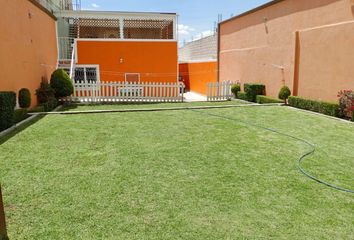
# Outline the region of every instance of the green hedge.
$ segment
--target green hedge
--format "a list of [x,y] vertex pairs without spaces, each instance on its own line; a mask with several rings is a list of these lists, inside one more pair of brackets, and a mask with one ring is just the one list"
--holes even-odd
[[284,101],[280,99],[273,98],[262,95],[257,95],[256,99],[257,103],[261,104],[274,103],[284,103]]
[[14,112],[13,118],[14,122],[14,123],[18,123],[22,121],[28,117],[28,110],[24,108],[22,109],[16,109]]
[[244,88],[246,95],[248,101],[252,102],[256,102],[256,99],[257,95],[265,95],[265,85],[261,84],[248,83],[244,84]]
[[33,107],[32,110],[31,108],[29,112],[31,113],[46,112],[45,109],[46,108],[42,105],[38,105],[40,106]]
[[247,101],[247,97],[245,92],[241,92],[241,91],[237,93],[237,98],[243,100]]
[[2,131],[12,126],[13,125],[13,121],[14,109],[16,105],[16,93],[14,92],[0,92],[0,131]]
[[290,96],[288,100],[289,105],[293,107],[312,111],[320,113],[331,116],[338,117],[339,115],[339,104],[335,103],[320,101],[305,99],[300,97]]
[[50,86],[54,89],[56,98],[60,98],[70,96],[73,92],[73,85],[71,80],[67,72],[62,69],[57,69],[52,73],[50,82]]
[[44,108],[45,112],[49,112],[56,108],[58,105],[58,101],[54,96],[52,99],[51,97],[48,101],[48,102],[41,104]]
[[241,86],[238,84],[233,84],[231,87],[231,91],[234,95],[236,99],[237,97],[237,93],[241,91]]
[[9,240],[8,236],[6,235],[4,235],[0,233],[0,240]]
[[22,108],[29,108],[31,105],[31,95],[30,91],[26,88],[22,88],[19,92],[18,98],[19,106]]

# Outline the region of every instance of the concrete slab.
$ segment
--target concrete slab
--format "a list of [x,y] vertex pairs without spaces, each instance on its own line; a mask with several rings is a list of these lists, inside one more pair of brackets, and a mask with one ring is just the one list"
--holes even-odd
[[207,101],[207,97],[203,95],[193,92],[188,92],[184,93],[185,102],[203,102]]

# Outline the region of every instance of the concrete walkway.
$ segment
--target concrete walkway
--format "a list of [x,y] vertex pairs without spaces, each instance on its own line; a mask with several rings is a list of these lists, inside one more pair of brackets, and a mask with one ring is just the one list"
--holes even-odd
[[193,92],[188,92],[184,93],[185,102],[200,102],[207,101],[207,97],[197,93]]

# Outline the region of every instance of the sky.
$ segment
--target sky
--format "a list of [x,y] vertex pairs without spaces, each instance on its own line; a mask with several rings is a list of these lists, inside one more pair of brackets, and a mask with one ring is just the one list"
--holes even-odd
[[268,0],[81,0],[82,10],[113,11],[163,12],[178,13],[178,34],[180,44],[206,36],[212,34],[215,24],[214,24],[218,19],[218,14],[222,14],[223,20],[239,14],[270,1]]

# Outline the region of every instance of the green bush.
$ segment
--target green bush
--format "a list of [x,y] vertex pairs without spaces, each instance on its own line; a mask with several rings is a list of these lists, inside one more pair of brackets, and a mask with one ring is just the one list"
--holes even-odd
[[31,104],[31,95],[30,91],[26,88],[22,88],[19,92],[18,98],[19,106],[22,108],[29,108]]
[[49,101],[41,105],[44,107],[44,111],[47,112],[49,112],[56,108],[58,105],[58,100],[54,97],[52,98],[51,98],[48,100]]
[[285,104],[287,100],[291,94],[291,91],[287,86],[283,86],[280,90],[278,96],[278,98],[284,100]]
[[284,102],[280,99],[273,98],[262,95],[257,95],[256,99],[257,103],[261,104],[274,103],[282,103]]
[[312,111],[320,113],[331,116],[338,117],[339,115],[339,105],[340,104],[321,101],[312,100],[306,99],[299,97],[290,96],[288,100],[290,106],[298,108]]
[[7,235],[2,235],[0,232],[0,240],[9,240],[9,239]]
[[57,69],[56,72],[55,70],[51,76],[50,86],[54,89],[55,93],[55,95],[58,99],[64,97],[70,96],[73,92],[73,85],[71,80],[68,74],[62,69]]
[[32,110],[31,108],[29,112],[32,113],[45,112],[45,107],[42,105],[38,105],[40,106],[33,107]]
[[247,101],[247,97],[245,92],[241,92],[241,91],[237,93],[237,98],[243,100]]
[[256,102],[256,99],[257,95],[265,95],[265,85],[261,84],[257,84],[249,83],[248,84],[244,84],[244,87],[246,95],[248,101],[252,102]]
[[39,104],[47,103],[49,100],[50,99],[55,97],[55,93],[53,89],[47,81],[43,80],[42,81],[39,88],[36,90],[36,94],[37,98]]
[[21,108],[23,109],[16,109],[14,112],[13,119],[14,123],[18,123],[22,121],[28,117],[28,110],[25,108]]
[[241,86],[238,84],[233,84],[231,87],[231,91],[234,95],[236,99],[237,97],[237,93],[241,91]]
[[13,125],[13,121],[14,109],[16,105],[16,93],[14,92],[0,92],[0,131],[2,131],[12,126]]

